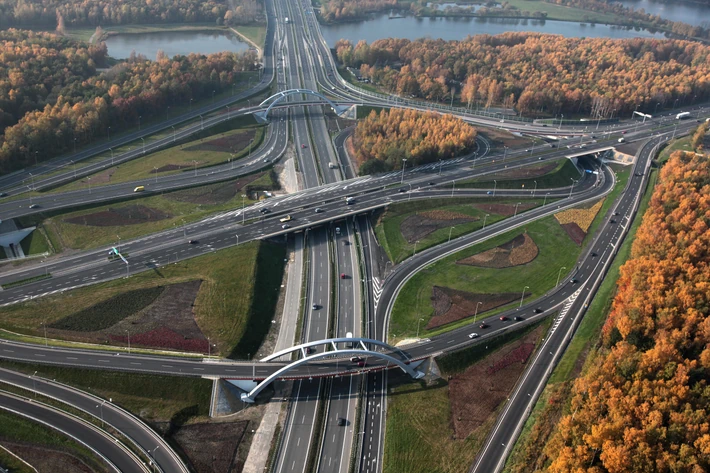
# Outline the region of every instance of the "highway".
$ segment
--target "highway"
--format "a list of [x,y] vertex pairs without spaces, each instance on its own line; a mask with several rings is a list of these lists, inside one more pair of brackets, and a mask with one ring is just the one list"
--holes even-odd
[[85,421],[44,404],[5,392],[0,390],[0,409],[19,415],[27,419],[44,425],[60,432],[76,441],[89,449],[108,465],[111,469],[119,473],[149,473],[150,469],[131,452],[114,438]]

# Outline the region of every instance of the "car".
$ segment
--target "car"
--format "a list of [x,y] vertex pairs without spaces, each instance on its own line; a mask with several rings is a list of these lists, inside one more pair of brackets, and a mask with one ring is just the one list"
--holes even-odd
[[484,329],[488,328],[490,326],[484,322],[482,322],[479,326],[479,328]]
[[428,182],[428,185],[431,186],[435,185],[435,183],[433,182]]
[[407,189],[405,188],[401,188],[397,191],[400,193],[402,193],[406,192]]
[[349,241],[348,240],[344,240],[343,242],[344,246],[348,246],[349,245]]
[[318,310],[319,308],[320,307],[316,304],[312,304],[312,309],[314,310]]
[[621,131],[621,133],[622,135],[627,133],[625,130],[623,131]]
[[529,152],[532,150],[528,149],[525,149],[525,152]]
[[538,157],[538,160],[542,160],[542,157]]
[[614,216],[618,216],[619,214],[618,210],[617,212],[614,212],[613,214]]
[[613,224],[614,223],[616,223],[616,220],[612,218],[609,222]]
[[598,256],[596,252],[592,252],[591,255],[591,257],[596,257]]
[[576,284],[579,282],[577,279],[572,279],[570,280],[571,284],[575,285]]
[[307,148],[308,147],[304,144],[302,144],[301,147],[303,149]]
[[316,350],[312,347],[306,347],[305,350],[306,354],[310,354],[314,352]]
[[28,207],[31,209],[34,209],[39,208],[39,205],[37,204],[32,204]]
[[524,320],[523,317],[519,316],[515,316],[514,319],[516,321],[520,321]]
[[546,124],[542,124],[542,127],[548,127],[548,125]]
[[345,273],[341,273],[340,276],[341,279],[346,279],[347,277]]
[[0,197],[6,197],[7,195],[8,194],[4,192],[0,192]]
[[359,367],[363,367],[365,366],[365,362],[366,361],[362,360],[358,362],[357,361],[357,366]]
[[358,363],[359,362],[363,359],[357,356],[354,356],[350,358],[350,361],[354,363]]
[[282,229],[287,229],[291,227],[287,224],[283,224],[282,227]]
[[189,241],[188,239],[188,244],[197,244],[198,242],[198,240],[190,239]]
[[472,333],[467,336],[471,339],[477,338],[480,336],[476,333]]
[[544,311],[540,308],[536,308],[532,311],[536,314],[542,313]]
[[324,211],[320,208],[316,208],[314,209],[315,213],[320,213]]
[[644,175],[640,172],[636,172],[635,175],[636,176],[642,176]]
[[263,158],[263,162],[266,163],[270,162],[269,158],[265,158],[264,160]]
[[347,423],[346,419],[341,417],[340,416],[337,420],[337,425],[340,426],[345,426]]
[[498,320],[505,321],[509,320],[507,316],[502,316],[498,318],[500,319]]
[[260,209],[259,208],[259,212],[263,214],[269,213],[271,211],[267,208],[265,207]]

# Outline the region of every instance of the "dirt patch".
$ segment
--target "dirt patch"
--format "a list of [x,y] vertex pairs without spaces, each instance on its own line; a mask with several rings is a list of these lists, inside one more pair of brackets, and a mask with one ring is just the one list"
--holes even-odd
[[180,165],[172,164],[168,164],[156,169],[151,170],[150,173],[156,174],[157,173],[167,172],[169,171],[180,170],[193,167],[195,165],[193,164],[188,164]]
[[187,151],[206,151],[234,153],[239,151],[249,146],[249,141],[254,138],[256,134],[256,130],[250,129],[241,132],[208,140],[204,139],[199,143],[183,149]]
[[576,245],[581,247],[583,241],[586,236],[586,232],[579,227],[580,226],[573,222],[571,223],[561,224],[561,226]]
[[202,281],[196,280],[168,286],[154,302],[144,310],[128,318],[104,331],[113,342],[128,343],[128,330],[132,345],[199,352],[208,352],[208,341],[195,321],[194,317],[193,306],[201,285]]
[[[91,181],[90,179],[91,184],[95,185],[109,183],[111,180],[112,175],[116,172],[117,168],[111,168],[104,171],[95,174],[91,176]],[[80,181],[88,186],[89,182],[88,178],[84,178]]]
[[200,423],[182,426],[173,436],[188,457],[196,473],[212,473],[221,472],[228,473],[241,471],[244,463],[237,458],[237,450],[249,425],[249,421],[241,421],[226,423]]
[[173,192],[165,195],[165,198],[176,201],[204,205],[214,205],[223,204],[229,201],[239,194],[243,188],[267,173],[263,172],[238,179],[233,181],[188,189]]
[[[515,204],[497,204],[473,204],[474,208],[490,213],[505,216],[511,216],[515,214]],[[523,203],[518,205],[517,211],[518,213],[535,207],[535,204],[529,203]]]
[[19,457],[31,464],[40,473],[68,472],[77,473],[94,473],[94,470],[86,465],[78,458],[62,451],[25,444],[3,441],[2,445]]
[[[479,315],[496,308],[520,299],[520,294],[516,293],[483,294],[467,292],[444,287],[434,286],[432,289],[432,305],[434,309],[434,315],[429,321],[426,328],[431,329],[473,316],[477,313]],[[478,305],[478,312],[475,311]],[[527,297],[531,293],[526,293]]]
[[443,210],[431,210],[433,211],[420,212],[409,216],[402,221],[400,225],[400,231],[404,238],[410,243],[420,240],[437,230],[442,228],[446,228],[460,224],[479,220],[479,218],[460,213]]
[[495,178],[496,176],[500,182],[501,179],[510,179],[533,178],[543,176],[553,171],[559,165],[554,162],[548,162],[542,164],[509,169],[496,173]]
[[78,225],[91,226],[119,226],[134,225],[171,218],[171,215],[160,210],[140,205],[125,206],[127,207],[113,208],[99,212],[68,218],[63,220],[64,222]]
[[492,128],[478,128],[479,134],[485,137],[497,145],[512,147],[521,147],[531,145],[531,139],[522,136],[514,135],[504,130],[490,127]]
[[455,262],[459,264],[479,267],[499,269],[523,265],[531,262],[537,257],[539,250],[536,244],[526,232],[517,236],[511,240],[497,247],[468,257]]
[[540,327],[513,344],[505,347],[470,367],[462,373],[453,377],[449,382],[449,396],[451,405],[452,421],[455,437],[461,439],[465,438],[486,422],[500,404],[506,400],[525,368],[525,364],[534,350],[535,343],[542,335],[542,328]]

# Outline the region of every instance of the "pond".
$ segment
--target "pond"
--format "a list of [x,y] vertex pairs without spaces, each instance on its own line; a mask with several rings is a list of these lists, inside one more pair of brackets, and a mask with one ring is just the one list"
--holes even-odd
[[710,7],[698,3],[674,1],[672,2],[663,2],[651,0],[622,0],[617,2],[627,7],[631,7],[637,10],[643,9],[647,13],[661,16],[662,18],[674,21],[678,21],[697,26],[710,27]]
[[376,40],[389,37],[415,39],[423,37],[440,38],[447,40],[463,40],[467,35],[488,34],[495,35],[510,31],[529,31],[562,35],[568,37],[603,37],[616,38],[649,37],[664,38],[663,34],[640,29],[631,29],[612,25],[594,24],[582,24],[575,22],[506,18],[418,18],[411,16],[390,19],[387,14],[374,17],[367,21],[326,25],[321,25],[322,34],[328,45],[333,46],[341,38],[349,39],[354,44],[363,39],[370,43]]
[[251,46],[247,43],[243,42],[235,35],[216,32],[173,31],[173,32],[140,33],[134,34],[122,34],[109,36],[105,41],[107,46],[109,55],[118,59],[124,59],[129,57],[132,51],[144,55],[149,59],[154,60],[159,49],[163,50],[167,56],[182,55],[193,53],[209,54],[224,51],[242,52],[248,50]]

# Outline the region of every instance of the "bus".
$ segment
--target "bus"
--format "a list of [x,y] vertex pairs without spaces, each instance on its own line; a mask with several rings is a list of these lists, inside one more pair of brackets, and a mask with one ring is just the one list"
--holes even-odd
[[145,188],[144,186],[138,186],[136,187],[135,187],[133,192],[142,192],[146,189]]
[[683,113],[679,113],[676,115],[676,119],[680,120],[682,119],[689,118],[690,116],[690,112],[681,112]]

